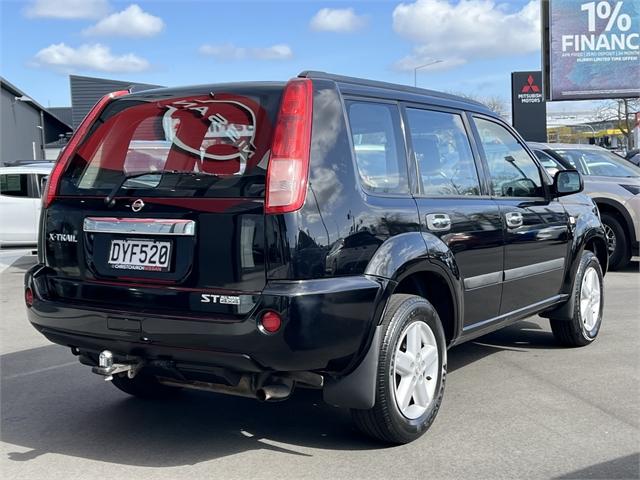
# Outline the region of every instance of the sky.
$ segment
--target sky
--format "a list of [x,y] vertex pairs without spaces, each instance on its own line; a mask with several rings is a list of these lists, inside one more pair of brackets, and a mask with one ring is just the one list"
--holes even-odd
[[417,86],[450,92],[459,92],[483,98],[501,97],[508,106],[511,71],[540,70],[540,25],[538,0],[460,0],[350,1],[188,1],[166,0],[141,1],[93,0],[0,0],[0,73],[44,106],[69,106],[70,102],[68,74],[75,74],[170,86],[250,80],[285,80],[304,70],[316,70],[413,85],[415,66],[432,64],[417,71]]

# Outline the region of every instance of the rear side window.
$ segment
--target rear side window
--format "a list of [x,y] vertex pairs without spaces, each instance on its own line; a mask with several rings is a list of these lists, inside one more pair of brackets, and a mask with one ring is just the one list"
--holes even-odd
[[397,105],[353,101],[348,103],[347,107],[357,166],[362,185],[367,190],[373,193],[396,194],[409,193],[407,172],[406,155],[404,144],[400,129],[400,117]]
[[28,185],[29,177],[27,174],[0,174],[0,194],[5,196],[22,197],[26,198],[29,197]]
[[121,98],[108,105],[78,149],[62,179],[60,190],[61,195],[106,195],[116,189],[120,195],[188,197],[263,197],[273,130],[283,87],[263,86],[254,88],[244,87],[229,90],[168,97],[164,92]]
[[406,110],[409,130],[423,194],[429,196],[439,196],[480,195],[479,180],[469,140],[461,116],[457,114],[435,111],[410,108]]
[[493,195],[499,197],[544,197],[540,172],[536,163],[516,138],[504,127],[497,123],[479,118],[474,118],[482,146],[486,157],[491,179]]

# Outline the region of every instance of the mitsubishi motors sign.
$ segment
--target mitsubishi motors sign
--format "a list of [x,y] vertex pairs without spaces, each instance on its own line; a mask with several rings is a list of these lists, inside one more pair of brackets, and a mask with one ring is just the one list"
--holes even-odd
[[530,72],[516,72],[512,73],[512,120],[514,128],[522,135],[525,140],[530,141],[546,142],[547,138],[546,127],[546,106],[542,86],[542,71],[532,71]]
[[549,100],[572,100],[635,97],[640,96],[640,0],[542,0],[543,37],[543,62],[545,73],[545,92]]

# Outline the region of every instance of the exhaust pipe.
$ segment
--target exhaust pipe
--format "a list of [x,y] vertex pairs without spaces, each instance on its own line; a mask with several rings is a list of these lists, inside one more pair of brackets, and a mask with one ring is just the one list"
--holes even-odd
[[272,385],[266,385],[257,390],[256,395],[257,399],[261,401],[281,401],[287,399],[291,395],[292,389],[292,385],[278,384]]

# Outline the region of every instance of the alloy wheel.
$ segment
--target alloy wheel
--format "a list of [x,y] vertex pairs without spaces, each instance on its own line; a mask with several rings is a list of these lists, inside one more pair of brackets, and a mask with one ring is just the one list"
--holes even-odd
[[617,241],[615,233],[609,225],[605,224],[603,225],[607,243],[607,246],[609,254],[611,254],[615,251],[617,243]]
[[589,267],[585,272],[582,281],[580,293],[580,311],[582,321],[587,332],[591,332],[595,327],[599,319],[600,314],[601,294],[601,289],[599,277],[594,267]]
[[394,365],[392,371],[394,376],[395,398],[398,409],[407,419],[416,419],[424,414],[433,400],[438,380],[439,356],[438,349],[434,333],[426,323],[421,321],[416,321],[407,326],[400,337],[394,358]]

